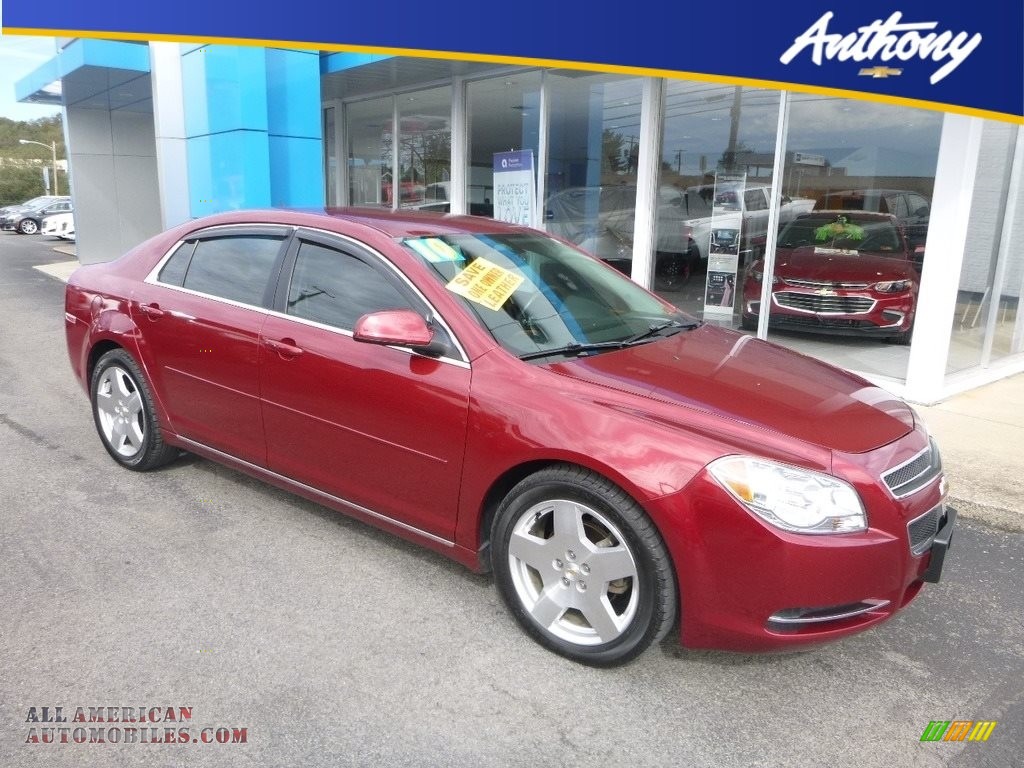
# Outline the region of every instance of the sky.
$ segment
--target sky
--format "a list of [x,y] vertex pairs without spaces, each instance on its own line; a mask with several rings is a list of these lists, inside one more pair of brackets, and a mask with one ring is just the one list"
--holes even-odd
[[0,34],[0,116],[19,121],[38,119],[59,113],[59,107],[44,105],[20,104],[15,101],[14,84],[49,59],[55,54],[55,42],[53,37],[39,37],[7,35]]

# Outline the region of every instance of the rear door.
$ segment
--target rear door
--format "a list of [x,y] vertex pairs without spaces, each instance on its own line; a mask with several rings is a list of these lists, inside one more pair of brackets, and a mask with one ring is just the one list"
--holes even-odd
[[266,453],[259,397],[259,337],[284,258],[287,227],[229,227],[206,231],[180,244],[136,291],[131,302],[132,317],[142,332],[143,358],[176,434],[258,465],[265,465]]
[[470,366],[454,346],[452,357],[433,359],[406,349],[356,342],[351,335],[357,319],[368,312],[409,307],[427,317],[434,313],[392,266],[357,243],[342,238],[299,231],[291,247],[272,314],[262,328],[261,391],[270,469],[409,526],[452,541],[465,448],[470,384]]

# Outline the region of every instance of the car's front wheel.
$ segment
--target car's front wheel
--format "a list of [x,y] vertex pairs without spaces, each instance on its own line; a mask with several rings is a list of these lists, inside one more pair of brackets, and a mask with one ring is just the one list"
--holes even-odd
[[37,233],[39,228],[35,220],[29,218],[25,218],[19,223],[18,230],[21,234],[31,235]]
[[528,633],[546,647],[573,660],[594,666],[609,666],[628,662],[669,631],[676,614],[676,592],[672,565],[658,531],[634,499],[606,479],[580,467],[561,466],[540,471],[517,484],[500,505],[492,527],[492,560],[497,584],[507,606]]
[[164,443],[149,387],[141,370],[129,354],[121,349],[114,349],[104,354],[97,363],[93,372],[90,389],[95,425],[106,450],[121,466],[138,471],[153,469],[170,461],[178,455],[178,450]]

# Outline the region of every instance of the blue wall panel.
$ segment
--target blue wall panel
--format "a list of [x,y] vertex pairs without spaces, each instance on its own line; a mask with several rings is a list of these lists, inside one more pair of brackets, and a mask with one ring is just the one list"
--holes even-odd
[[182,75],[185,94],[185,130],[188,137],[236,130],[268,130],[265,49],[236,46],[209,45],[187,52],[182,58]]
[[266,49],[266,69],[268,130],[273,135],[313,138],[321,138],[320,102],[321,104],[319,56],[317,52],[276,49]]
[[271,205],[271,191],[268,134],[258,131],[233,131],[204,136],[188,138],[187,142],[191,215],[200,216],[228,210],[267,207]]
[[270,136],[271,205],[283,207],[321,207],[325,204],[322,154],[323,150],[321,139]]

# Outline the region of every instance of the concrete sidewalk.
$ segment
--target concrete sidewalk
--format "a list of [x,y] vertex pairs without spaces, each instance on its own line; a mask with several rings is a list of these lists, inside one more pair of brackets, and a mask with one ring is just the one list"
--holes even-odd
[[1005,530],[1024,531],[1024,374],[1019,374],[953,397],[935,406],[914,406],[939,444],[950,489],[951,502],[963,516],[978,519]]

